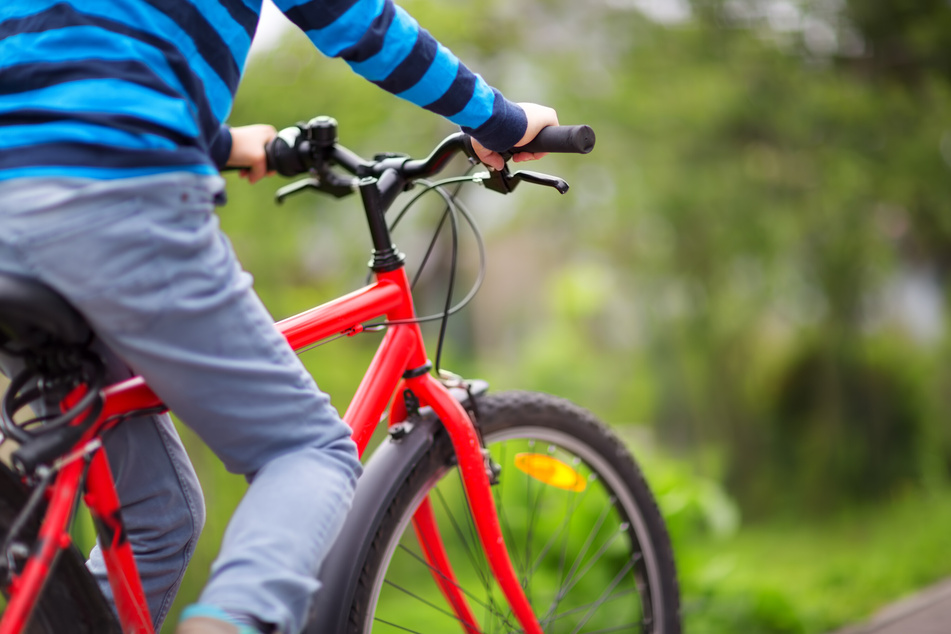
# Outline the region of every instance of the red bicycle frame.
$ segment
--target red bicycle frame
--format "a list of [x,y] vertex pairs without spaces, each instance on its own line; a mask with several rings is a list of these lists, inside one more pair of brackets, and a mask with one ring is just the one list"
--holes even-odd
[[[376,283],[276,324],[296,351],[335,334],[361,332],[363,322],[382,316],[400,324],[390,325],[344,417],[362,456],[372,433],[390,406],[390,423],[402,421],[405,410],[402,400],[392,397],[409,389],[423,406],[431,406],[447,430],[457,455],[464,487],[487,560],[515,615],[526,632],[541,634],[541,629],[517,579],[502,536],[479,437],[466,411],[442,383],[432,376],[419,325],[411,322],[415,316],[409,281],[403,267],[378,273]],[[0,626],[0,634],[18,634],[23,631],[58,553],[71,544],[68,529],[78,490],[84,486],[84,499],[100,532],[103,553],[122,629],[127,634],[148,634],[154,632],[134,560],[119,515],[119,503],[107,461],[97,437],[124,416],[136,412],[163,407],[161,402],[140,377],[105,388],[103,409],[96,423],[88,429],[71,453],[59,460],[36,550],[10,588],[10,598]],[[467,634],[481,631],[467,601],[453,581],[454,576],[427,499],[412,519],[437,583]]]
[[[366,211],[373,248],[376,283],[276,324],[296,351],[334,335],[361,332],[363,323],[382,316],[389,322],[387,331],[345,415],[361,455],[388,407],[390,424],[405,420],[406,410],[403,400],[393,395],[411,391],[421,406],[432,408],[448,432],[458,460],[463,486],[487,561],[516,618],[527,633],[540,634],[542,630],[519,583],[506,548],[490,488],[489,469],[478,434],[465,410],[444,385],[432,376],[401,254],[391,244],[384,212],[409,183],[437,174],[458,151],[476,157],[463,132],[447,137],[426,159],[412,160],[395,154],[367,162],[336,143],[336,121],[320,117],[291,131],[297,140],[288,146],[283,132],[268,149],[270,165],[294,164],[316,176],[279,190],[278,199],[304,189],[315,189],[338,197],[359,191]],[[70,545],[68,527],[80,488],[97,527],[121,625],[126,634],[154,633],[143,591],[119,514],[119,501],[98,435],[127,416],[165,407],[140,377],[102,389],[102,410],[70,452],[43,473],[55,477],[39,533],[38,546],[12,584],[7,609],[0,622],[0,634],[22,633],[58,553]],[[423,501],[413,517],[414,527],[435,580],[466,634],[476,634],[481,629],[456,582],[428,500]],[[594,144],[593,132],[585,126],[548,127],[536,137],[537,146],[525,145],[524,151],[588,152]],[[484,177],[485,187],[507,194],[522,180],[567,191],[568,184],[555,177],[526,172],[511,174],[505,169]],[[356,178],[342,178],[329,168],[337,165]],[[67,406],[77,403],[82,393],[67,398]],[[294,158],[289,162],[274,158],[281,154]]]

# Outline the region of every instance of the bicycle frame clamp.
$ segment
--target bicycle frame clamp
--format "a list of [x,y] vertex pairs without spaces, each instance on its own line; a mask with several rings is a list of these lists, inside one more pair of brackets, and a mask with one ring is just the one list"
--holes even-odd
[[420,377],[425,375],[432,371],[433,367],[431,362],[428,361],[420,367],[407,370],[402,374],[402,378],[407,380]]

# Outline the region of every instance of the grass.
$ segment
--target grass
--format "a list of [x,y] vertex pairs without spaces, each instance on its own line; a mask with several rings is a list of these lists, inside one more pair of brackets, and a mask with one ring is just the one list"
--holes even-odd
[[928,493],[914,492],[872,508],[843,512],[836,517],[798,522],[788,521],[744,527],[728,538],[703,538],[679,543],[676,548],[681,571],[687,634],[722,632],[820,634],[866,618],[885,605],[951,574],[951,489]]

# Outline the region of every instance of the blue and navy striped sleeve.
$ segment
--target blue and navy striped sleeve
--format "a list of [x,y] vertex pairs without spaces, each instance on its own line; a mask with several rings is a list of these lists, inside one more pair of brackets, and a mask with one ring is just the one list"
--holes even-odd
[[218,133],[211,139],[209,146],[209,154],[212,160],[218,169],[225,169],[232,150],[233,142],[230,126],[222,124],[219,129]]
[[[36,176],[68,176],[112,179],[174,171],[211,174],[228,159],[231,137],[221,126],[228,116],[259,18],[260,0],[0,0],[0,180]],[[326,55],[342,58],[358,73],[386,90],[452,120],[492,150],[506,150],[519,141],[527,125],[524,113],[462,64],[391,0],[277,0],[278,4]]]
[[176,170],[212,174],[211,143],[229,112],[259,15],[241,0],[141,0],[117,3],[112,0],[1,0],[0,5],[0,180],[22,176],[66,175],[95,178],[118,178]]
[[303,30],[320,51],[329,56],[343,58],[354,71],[387,91],[449,119],[490,149],[501,151],[510,149],[522,138],[527,124],[525,115],[521,108],[508,100],[463,64],[405,11],[390,0],[275,0],[278,6],[288,18]]

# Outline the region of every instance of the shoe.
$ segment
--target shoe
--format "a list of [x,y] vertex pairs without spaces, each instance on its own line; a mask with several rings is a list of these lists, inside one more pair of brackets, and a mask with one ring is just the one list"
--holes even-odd
[[180,622],[174,634],[260,634],[259,630],[250,626],[235,623],[224,611],[212,606],[197,604],[190,606],[183,611]]

